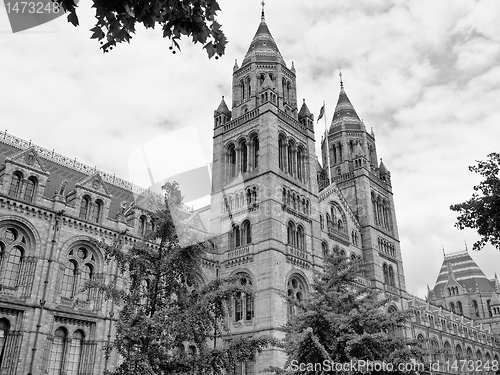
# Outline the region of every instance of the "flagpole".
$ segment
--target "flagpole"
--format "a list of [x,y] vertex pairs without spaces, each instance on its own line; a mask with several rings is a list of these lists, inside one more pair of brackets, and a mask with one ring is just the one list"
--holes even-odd
[[329,186],[331,182],[331,172],[330,157],[330,153],[328,137],[327,122],[326,110],[325,101],[323,103],[324,113],[323,118],[324,116],[325,128],[325,133],[327,148],[327,160],[328,176]]

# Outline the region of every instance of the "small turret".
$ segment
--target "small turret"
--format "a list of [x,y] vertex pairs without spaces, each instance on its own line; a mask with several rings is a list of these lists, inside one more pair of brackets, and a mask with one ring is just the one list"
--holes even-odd
[[300,110],[298,114],[298,118],[299,122],[313,130],[314,126],[314,116],[310,111],[307,106],[305,102],[305,99],[303,99],[303,103]]
[[231,120],[231,112],[228,108],[225,102],[224,97],[223,95],[220,103],[218,107],[214,112],[214,123],[215,127],[216,127]]
[[379,170],[379,175],[380,179],[381,179],[387,183],[390,184],[390,173],[385,166],[381,157],[380,161]]
[[238,64],[237,59],[235,59],[235,63],[233,67],[233,72],[239,69],[239,65]]

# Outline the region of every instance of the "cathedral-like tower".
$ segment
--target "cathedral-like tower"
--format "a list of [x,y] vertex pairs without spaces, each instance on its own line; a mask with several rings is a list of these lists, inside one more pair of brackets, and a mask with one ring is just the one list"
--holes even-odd
[[[317,183],[315,161],[313,116],[304,103],[299,111],[297,106],[295,68],[286,64],[269,30],[263,12],[260,24],[240,67],[236,62],[233,71],[232,100],[231,112],[223,99],[214,114],[214,130],[212,188],[212,210],[211,229],[219,238],[218,248],[221,254],[221,276],[238,275],[242,284],[251,285],[255,297],[245,296],[236,301],[230,320],[231,331],[235,334],[262,334],[281,337],[282,333],[277,329],[287,321],[287,314],[294,313],[293,309],[288,307],[284,296],[288,295],[298,299],[304,298],[307,292],[308,279],[312,279],[312,271],[322,260],[317,209]],[[261,355],[257,364],[250,363],[242,366],[254,367],[255,373],[270,365],[281,365],[285,359],[284,352],[269,349]]]
[[328,137],[323,140],[322,149],[323,165],[330,169],[331,182],[337,186],[358,221],[361,233],[363,260],[367,268],[366,277],[371,281],[373,286],[383,290],[387,293],[400,297],[406,292],[404,273],[391,183],[390,173],[380,159],[378,163],[374,131],[367,132],[365,125],[358,115],[346,94],[341,75],[340,93],[329,130]]

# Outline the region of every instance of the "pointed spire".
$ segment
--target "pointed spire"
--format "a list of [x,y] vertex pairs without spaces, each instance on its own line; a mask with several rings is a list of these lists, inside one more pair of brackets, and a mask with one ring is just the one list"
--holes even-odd
[[299,120],[303,119],[303,118],[307,117],[312,119],[312,114],[308,108],[306,104],[305,99],[303,99],[303,103],[299,112],[298,115]]
[[380,158],[379,170],[380,176],[383,176],[388,174],[388,171],[384,164],[382,160],[382,158]]
[[291,68],[290,70],[295,73],[296,72],[294,64],[294,61],[292,61]]
[[[344,87],[342,76],[342,72],[339,72],[340,80],[340,91],[338,101],[334,113],[331,126],[334,127],[338,127],[343,123],[351,125],[350,129],[363,129],[364,125],[359,117],[350,101],[345,92]],[[356,127],[352,127],[353,124]]]
[[443,244],[442,247],[443,256],[446,256],[444,246]]
[[280,52],[270,32],[265,20],[264,9],[264,2],[262,2],[262,7],[261,22],[246,54],[241,66],[256,60],[263,61],[278,62],[285,64]]
[[235,60],[235,63],[233,67],[233,71],[237,71],[235,70],[239,69],[238,63],[236,58]]
[[214,116],[216,116],[220,114],[224,114],[230,117],[231,115],[231,113],[226,104],[224,98],[224,96],[223,95],[220,103],[218,107],[214,112]]
[[262,7],[261,16],[261,22],[265,23],[265,10],[264,12],[265,8],[264,10],[265,3],[264,0],[262,0],[261,3]]

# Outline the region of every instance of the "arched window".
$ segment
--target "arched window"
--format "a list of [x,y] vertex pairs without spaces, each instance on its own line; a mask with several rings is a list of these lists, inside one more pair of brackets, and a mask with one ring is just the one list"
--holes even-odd
[[299,180],[303,181],[304,179],[303,163],[304,159],[304,154],[302,149],[300,147],[297,152],[297,176]]
[[324,242],[322,242],[322,247],[323,257],[326,258],[328,254],[328,245]]
[[58,328],[55,332],[50,354],[49,362],[48,367],[48,375],[60,375],[62,368],[64,351],[65,347],[66,337],[66,331],[62,328]]
[[24,196],[24,200],[28,202],[32,202],[35,194],[36,183],[36,179],[34,177],[30,177],[27,181]]
[[452,352],[450,344],[448,341],[445,341],[443,346],[444,350],[444,354],[443,352],[445,362],[448,361],[450,361],[452,358]]
[[285,162],[284,161],[284,141],[280,135],[278,142],[279,160],[279,169],[283,171],[284,169]]
[[229,173],[229,177],[232,177],[236,176],[236,152],[235,147],[234,145],[230,145],[228,149],[228,161]]
[[88,212],[90,200],[87,196],[84,196],[81,201],[79,217],[80,219],[85,220],[87,219]]
[[5,350],[7,335],[10,328],[10,322],[6,318],[2,318],[1,320],[0,318],[0,368],[1,368],[5,354]]
[[456,305],[457,309],[457,313],[461,315],[463,315],[463,308],[462,303],[461,301],[457,301]]
[[241,160],[241,169],[239,169],[243,172],[247,172],[248,158],[248,150],[247,146],[246,141],[242,141],[241,146],[240,144]]
[[19,173],[17,172],[12,175],[11,184],[9,190],[9,196],[16,197],[17,197],[20,191],[20,187],[22,178],[22,175]]
[[478,305],[477,301],[476,300],[472,300],[472,306],[474,311],[475,317],[479,318],[480,316]]
[[454,313],[455,313],[455,306],[454,302],[450,302],[449,305],[449,310]]
[[433,338],[430,343],[431,354],[432,362],[437,364],[439,352],[439,345],[436,339],[434,338]]
[[245,84],[243,80],[241,81],[240,82],[241,98],[242,101],[246,100],[245,99]]
[[323,231],[324,227],[324,220],[322,215],[320,213],[320,227]]
[[296,246],[295,224],[291,221],[290,221],[287,226],[287,244],[292,246]]
[[297,228],[296,237],[297,237],[296,241],[296,245],[299,249],[304,250],[305,250],[305,241],[304,228],[300,225],[298,225]]
[[67,364],[67,370],[66,375],[78,375],[78,371],[80,366],[80,362],[82,350],[82,344],[84,337],[81,331],[79,329],[73,333],[68,355]]
[[[88,264],[84,264],[81,269],[80,276],[80,288],[84,288],[86,283],[92,280],[93,276],[93,270],[92,265]],[[90,296],[90,289],[86,289],[80,293],[79,297],[84,300],[89,300]]]
[[234,299],[234,303],[235,321],[237,322],[243,320],[249,320],[253,319],[254,315],[254,298],[251,292],[252,286],[252,282],[250,278],[247,274],[239,274],[238,281],[241,287],[250,289],[248,293],[244,292],[240,292]]
[[295,174],[293,163],[294,159],[293,154],[294,156],[294,144],[293,142],[289,142],[287,150],[288,151],[287,156],[288,163],[287,170],[290,175],[294,176]]
[[139,219],[139,223],[138,232],[139,236],[143,236],[145,235],[147,220],[145,216],[141,216]]
[[489,299],[485,302],[487,302],[487,306],[488,316],[491,317],[493,316],[491,306],[491,300]]
[[94,202],[94,203],[92,211],[92,222],[97,223],[99,223],[101,215],[102,206],[102,202],[99,200],[98,200]]
[[384,283],[387,285],[389,285],[389,276],[388,267],[386,263],[385,264],[384,262],[383,267]]
[[251,229],[250,222],[247,220],[246,220],[242,223],[241,228],[241,240],[243,245],[247,245],[251,243],[252,242],[251,235]]
[[389,285],[391,286],[395,286],[394,270],[393,269],[392,265],[389,265],[388,269]]
[[252,144],[253,152],[252,151],[253,157],[253,168],[258,168],[259,164],[259,138],[256,136],[254,136],[252,140]]
[[73,297],[76,284],[76,278],[77,266],[76,262],[70,260],[67,264],[63,274],[62,282],[61,287],[61,293],[62,297],[69,298]]
[[293,316],[297,314],[297,308],[296,303],[300,303],[303,302],[306,296],[306,289],[305,284],[301,278],[294,274],[289,280],[287,284],[288,308],[288,313],[289,317]]
[[11,249],[5,266],[4,277],[4,285],[12,288],[16,287],[18,282],[22,260],[23,258],[23,252],[21,247],[16,246]]

